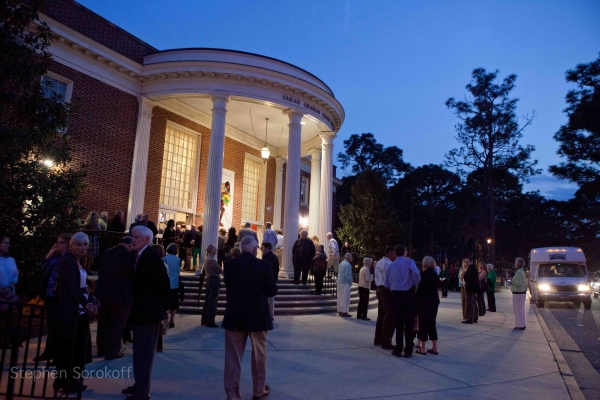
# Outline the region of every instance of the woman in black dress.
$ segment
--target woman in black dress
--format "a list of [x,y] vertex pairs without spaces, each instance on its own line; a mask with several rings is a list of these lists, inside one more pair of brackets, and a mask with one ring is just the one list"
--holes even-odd
[[[417,336],[419,340],[419,347],[415,352],[419,354],[426,355],[427,353],[438,354],[437,342],[438,338],[436,326],[436,320],[438,308],[440,302],[438,292],[438,277],[434,269],[436,265],[435,259],[429,256],[425,256],[422,261],[422,266],[421,279],[416,293],[419,331]],[[425,346],[428,339],[431,340],[433,345],[431,349],[427,350]]]
[[[77,232],[71,238],[69,244],[69,252],[63,256],[58,267],[57,287],[58,291],[58,305],[56,313],[60,336],[57,340],[59,344],[59,350],[55,358],[57,365],[58,378],[54,381],[53,386],[56,391],[73,392],[79,390],[79,384],[84,379],[75,379],[81,376],[86,364],[91,361],[90,315],[97,314],[98,301],[89,292],[87,284],[87,271],[82,267],[81,260],[88,252],[89,238],[84,232]],[[85,390],[87,386],[81,385],[81,391]]]
[[172,218],[168,222],[163,234],[163,246],[165,250],[166,251],[168,247],[171,243],[175,243],[176,239],[175,222]]

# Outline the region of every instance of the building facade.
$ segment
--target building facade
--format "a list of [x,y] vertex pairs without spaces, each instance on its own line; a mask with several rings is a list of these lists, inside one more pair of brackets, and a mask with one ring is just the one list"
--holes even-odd
[[217,243],[218,228],[239,227],[247,221],[261,234],[267,221],[284,230],[283,276],[291,273],[291,249],[300,227],[305,227],[322,241],[332,225],[333,193],[337,184],[333,164],[333,141],[344,120],[344,110],[329,87],[317,77],[289,63],[259,55],[229,50],[201,48],[160,51],[71,0],[49,0],[39,15],[53,30],[54,40],[50,49],[55,61],[44,78],[63,99],[76,105],[64,134],[69,134],[74,161],[86,163],[87,179],[81,201],[89,210],[106,211],[112,216],[115,210],[124,210],[129,224],[137,214],[145,212],[160,225],[171,219],[184,223],[203,225],[203,247]]

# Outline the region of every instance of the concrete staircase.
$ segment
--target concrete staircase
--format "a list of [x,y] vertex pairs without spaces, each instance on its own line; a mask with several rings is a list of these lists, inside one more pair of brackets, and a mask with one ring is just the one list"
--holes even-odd
[[[280,278],[278,282],[278,293],[275,299],[275,315],[295,315],[316,314],[333,313],[337,312],[337,299],[329,295],[314,296],[314,285],[294,285],[291,279],[284,279]],[[181,272],[181,279],[185,287],[185,298],[183,302],[180,302],[180,308],[179,312],[183,314],[201,314],[205,298],[205,288],[198,303],[199,279],[200,278],[191,273]],[[217,315],[224,315],[226,302],[225,287],[224,282],[221,280],[221,288],[218,302]],[[357,308],[359,299],[357,284],[353,284],[351,290],[351,294],[350,313],[355,312]],[[370,291],[369,308],[377,308],[377,302],[375,291]]]

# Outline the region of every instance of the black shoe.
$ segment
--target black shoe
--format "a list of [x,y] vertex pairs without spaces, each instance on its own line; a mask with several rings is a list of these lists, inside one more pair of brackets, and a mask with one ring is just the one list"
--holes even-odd
[[134,385],[128,387],[127,388],[122,390],[121,393],[124,394],[130,395],[135,393],[137,391],[137,387]]
[[258,396],[253,396],[253,400],[259,400],[267,397],[270,393],[270,387],[266,385],[265,384],[265,388],[263,394],[257,397]]
[[215,324],[206,324],[205,326],[209,328],[218,328],[219,326]]
[[175,324],[173,323],[169,323],[169,328],[174,328],[175,326]]
[[402,356],[401,352],[397,352],[395,349],[391,354],[397,357],[401,357]]
[[462,323],[467,324],[473,324],[473,322],[469,321],[462,321]]
[[36,362],[51,360],[52,358],[52,357],[49,353],[45,352],[43,353],[37,357],[33,358],[33,361]]
[[388,345],[382,345],[381,348],[385,350],[393,349],[395,347],[390,344],[386,344]]
[[410,358],[412,357],[412,353],[405,353],[404,357],[406,358]]
[[367,317],[363,317],[365,318],[360,318],[365,321],[370,321],[371,319]]
[[381,342],[377,340],[374,340],[374,345],[376,346],[380,346],[381,344]]
[[472,322],[476,324],[479,322],[476,320],[475,320]]

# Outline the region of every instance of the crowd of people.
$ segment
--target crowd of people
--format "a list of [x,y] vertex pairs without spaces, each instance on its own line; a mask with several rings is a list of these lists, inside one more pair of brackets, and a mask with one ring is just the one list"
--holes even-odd
[[[218,242],[207,247],[202,266],[197,268],[198,249],[202,239],[202,227],[183,230],[172,219],[167,222],[162,245],[153,244],[156,234],[141,214],[118,245],[103,252],[99,257],[97,286],[92,294],[82,260],[88,253],[91,238],[83,231],[59,234],[43,264],[45,280],[43,297],[48,311],[46,348],[34,361],[48,361],[62,372],[53,384],[56,391],[72,392],[78,389],[73,375],[77,368],[82,369],[93,359],[90,322],[97,317],[96,356],[111,360],[123,357],[121,341],[133,343],[133,361],[135,384],[121,391],[131,399],[149,399],[154,353],[162,351],[162,335],[170,328],[175,328],[175,316],[184,295],[180,275],[182,269],[198,270],[207,287],[200,325],[210,328],[218,327],[215,320],[222,278],[227,289],[225,315],[221,327],[225,329],[225,390],[228,398],[238,398],[242,359],[247,339],[252,341],[253,398],[263,398],[271,392],[266,382],[266,333],[274,327],[274,298],[276,294],[283,237],[267,223],[260,248],[256,232],[247,223],[238,233],[234,227],[219,232]],[[465,257],[458,272],[445,260],[440,268],[433,257],[424,256],[420,269],[407,255],[407,248],[403,245],[385,247],[383,258],[378,261],[365,257],[358,275],[359,300],[356,317],[367,322],[370,290],[375,290],[378,303],[374,345],[391,350],[394,356],[409,358],[414,353],[439,355],[436,321],[440,299],[448,296],[448,290],[460,290],[464,324],[474,324],[488,312],[495,312],[496,272],[491,264],[474,263],[470,257]],[[337,312],[340,317],[349,317],[351,287],[354,282],[351,251],[348,242],[340,249],[332,234],[328,233],[324,245],[303,230],[292,248],[295,284],[306,284],[309,271],[314,274],[316,295],[322,294],[324,276],[329,268],[337,273]],[[0,243],[0,301],[16,302],[15,286],[18,279],[16,263],[8,255],[10,243],[6,235]],[[516,272],[513,278],[513,304],[517,330],[525,330],[524,302],[527,282],[523,270],[524,260],[518,257],[515,262]],[[101,216],[92,213],[84,228],[100,225]],[[257,257],[259,248],[263,257]]]

